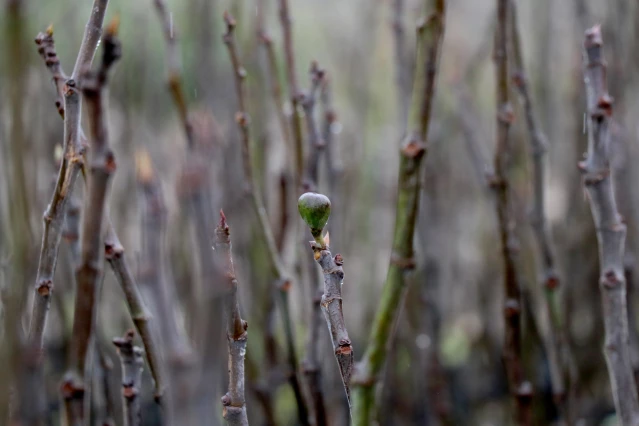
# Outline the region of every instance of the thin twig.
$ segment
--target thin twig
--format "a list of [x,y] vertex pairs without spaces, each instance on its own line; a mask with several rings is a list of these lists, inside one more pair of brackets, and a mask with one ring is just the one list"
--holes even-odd
[[165,238],[167,222],[167,211],[159,179],[153,167],[147,151],[139,151],[136,155],[136,180],[142,194],[141,201],[142,206],[141,229],[142,247],[140,261],[139,283],[153,317],[157,319],[154,330],[160,341],[169,375],[168,401],[168,416],[171,424],[180,424],[191,425],[194,412],[191,405],[194,401],[195,377],[193,350],[180,324],[180,319],[177,312],[175,286],[168,271],[167,260],[165,253]]
[[578,164],[583,174],[583,183],[587,193],[597,233],[601,266],[600,285],[604,314],[605,340],[604,348],[616,411],[621,425],[639,425],[639,405],[630,356],[628,322],[628,315],[626,303],[626,281],[624,275],[623,263],[626,228],[617,209],[613,182],[610,171],[610,127],[612,111],[612,100],[607,91],[606,70],[600,26],[595,26],[586,31],[584,45],[584,75],[587,97],[588,118],[587,122],[588,134],[588,147],[586,160]]
[[394,49],[395,65],[395,79],[397,88],[399,116],[399,122],[402,126],[406,121],[409,107],[410,87],[410,76],[409,65],[406,60],[406,37],[404,25],[404,16],[405,0],[392,0],[392,22]]
[[272,40],[266,33],[261,33],[260,38],[267,54],[268,73],[270,78],[271,89],[277,117],[279,123],[283,141],[288,152],[294,152],[295,147],[292,144],[288,123],[284,111],[284,104],[282,96],[282,91],[279,76],[278,64],[275,51]]
[[405,273],[415,267],[413,239],[419,204],[420,192],[421,165],[425,156],[428,132],[435,89],[437,71],[444,31],[445,17],[445,0],[430,0],[426,2],[428,12],[432,13],[425,23],[419,25],[411,109],[408,123],[409,133],[401,149],[398,183],[398,196],[392,253],[385,284],[373,323],[368,346],[361,362],[357,364],[352,382],[353,390],[353,424],[357,426],[371,425],[374,411],[375,399],[374,390],[390,349],[389,341],[405,292]]
[[510,393],[516,401],[515,420],[518,425],[530,425],[532,421],[531,412],[532,384],[525,380],[521,357],[522,352],[521,313],[521,284],[516,266],[515,239],[513,218],[511,214],[511,190],[507,170],[507,161],[510,151],[509,133],[513,117],[512,107],[509,100],[509,84],[507,51],[509,8],[510,0],[497,0],[497,18],[495,50],[496,90],[496,109],[497,129],[494,159],[494,176],[492,184],[495,194],[495,205],[497,213],[503,262],[503,280],[505,295],[504,307],[505,335],[503,354]]
[[316,192],[318,187],[319,175],[319,166],[320,156],[325,146],[315,119],[314,114],[318,91],[320,90],[324,77],[325,71],[319,67],[316,61],[312,61],[310,69],[311,81],[311,87],[308,93],[300,94],[300,102],[305,112],[309,144],[309,153],[307,159],[305,170],[305,175],[303,183],[304,191]]
[[142,339],[150,370],[155,382],[155,397],[158,402],[161,398],[165,387],[164,378],[161,369],[160,349],[156,338],[153,334],[150,322],[150,317],[140,292],[138,285],[126,260],[124,254],[124,249],[114,229],[112,224],[108,223],[104,244],[105,248],[105,256],[110,265],[113,272],[123,291],[129,312],[136,329]]
[[[105,254],[119,283],[123,290],[131,317],[144,344],[150,370],[155,383],[155,393],[158,400],[162,394],[165,385],[159,366],[159,349],[150,332],[149,321],[138,287],[127,261],[124,256],[124,250],[112,225],[107,218],[107,230],[105,240]],[[78,244],[79,232],[73,232],[78,229],[79,213],[79,207],[74,204],[77,200],[68,189],[67,183],[62,187],[67,189],[53,193],[62,195],[66,194],[69,199],[66,209],[65,223],[62,231],[62,236],[69,241],[74,258],[74,267],[78,266],[79,252],[76,248]],[[81,127],[73,121],[72,129],[75,133],[75,146],[65,147],[61,156],[61,166],[63,161],[67,160],[66,170],[71,167],[77,167],[65,173],[74,179],[81,170],[85,179],[84,160],[86,140]],[[49,40],[40,42],[51,45],[44,50],[43,60],[50,59],[55,51],[53,34],[41,34],[36,39],[45,40],[48,36]],[[56,203],[51,202],[47,211],[56,206],[55,221],[59,220],[57,214],[61,208],[59,204],[62,200],[57,199]],[[58,98],[67,98],[63,96],[66,84],[62,86],[56,84]],[[75,113],[79,101],[72,103],[74,120],[79,120],[79,113]],[[55,104],[63,119],[65,109]],[[47,250],[47,262],[51,261],[50,257],[52,248]],[[73,149],[73,155],[65,155],[67,149]],[[43,264],[39,265],[45,269],[50,267],[51,263]],[[52,64],[47,63],[47,68],[53,73]],[[45,230],[47,221],[46,217],[54,217],[53,214],[45,217]],[[59,65],[59,72],[65,76],[64,72]],[[48,235],[46,229],[44,238]],[[51,281],[50,291],[53,285]]]
[[143,350],[137,346],[134,346],[133,341],[135,334],[134,330],[129,330],[123,337],[113,338],[113,344],[117,347],[122,367],[122,395],[124,400],[125,410],[125,426],[139,426],[141,423],[141,401],[139,395],[141,387],[141,378],[144,364],[143,357]]
[[89,19],[85,27],[85,30],[80,48],[76,60],[72,74],[70,78],[73,80],[77,80],[81,73],[90,68],[97,48],[99,44],[102,33],[102,29],[104,18],[109,0],[94,0]]
[[236,121],[241,134],[242,156],[245,175],[245,181],[252,203],[252,207],[259,223],[259,231],[267,249],[269,268],[276,279],[285,331],[288,363],[290,367],[289,380],[297,402],[299,422],[303,425],[308,425],[308,411],[300,385],[297,356],[295,350],[294,330],[289,308],[288,293],[292,281],[285,272],[277,248],[270,223],[259,192],[255,190],[254,179],[251,166],[250,135],[249,126],[250,120],[247,108],[245,84],[246,72],[241,64],[234,37],[234,30],[236,23],[233,17],[227,12],[224,16],[226,29],[223,39],[227,47],[232,64],[239,110],[236,115]]
[[[303,368],[313,403],[316,425],[321,426],[327,424],[327,416],[322,388],[322,375],[319,352],[320,346],[320,333],[323,319],[322,308],[322,297],[323,293],[315,263],[309,258],[307,261],[311,298],[310,324],[305,357],[303,361]],[[315,109],[317,98],[323,82],[325,74],[324,70],[320,69],[317,62],[313,61],[309,71],[311,79],[311,87],[308,93],[302,95],[301,103],[305,112],[309,144],[309,153],[306,164],[303,186],[305,191],[317,192],[319,176],[319,162],[325,146],[322,140],[315,116]],[[349,371],[352,366],[352,355],[351,353]],[[348,379],[345,383],[346,390],[348,385]]]
[[103,231],[110,180],[116,168],[114,156],[109,146],[107,127],[105,92],[109,70],[121,55],[120,43],[117,38],[118,20],[116,19],[109,26],[103,42],[104,46],[102,61],[97,71],[84,70],[82,77],[82,92],[87,105],[91,134],[89,160],[90,171],[88,177],[86,198],[82,224],[82,242],[81,259],[76,274],[77,285],[71,348],[72,363],[63,385],[63,394],[73,394],[72,404],[79,407],[73,411],[77,414],[83,411],[80,407],[84,398],[86,382],[85,374],[87,353],[89,348],[96,314],[96,301],[97,291],[103,271]]
[[38,46],[38,52],[44,61],[46,66],[51,73],[53,82],[56,89],[56,100],[55,104],[61,117],[64,118],[64,99],[62,95],[65,91],[65,85],[68,78],[61,68],[60,61],[57,55],[53,35],[53,27],[51,24],[44,33],[39,33],[36,38],[35,41]]
[[215,231],[215,250],[222,259],[223,270],[226,290],[228,293],[225,297],[225,311],[228,346],[229,386],[228,391],[222,399],[222,403],[224,407],[223,415],[229,425],[236,426],[248,426],[245,396],[245,384],[244,363],[247,341],[247,322],[241,319],[237,291],[237,281],[233,264],[231,249],[230,232],[223,212],[220,212],[220,221]]
[[299,106],[300,94],[296,76],[294,48],[292,37],[292,21],[290,16],[288,0],[279,0],[279,16],[282,29],[288,89],[292,110],[292,130],[294,146],[294,163],[295,167],[297,190],[301,189],[304,166],[304,157],[303,134],[301,119],[298,109]]
[[[43,51],[42,55],[48,68],[53,74],[58,96],[57,107],[59,112],[65,119],[64,152],[56,186],[51,200],[44,215],[44,230],[36,282],[36,296],[34,300],[29,335],[29,339],[35,347],[42,348],[44,330],[50,303],[50,295],[53,288],[53,277],[56,264],[67,200],[73,191],[74,185],[83,162],[80,141],[81,128],[80,130],[81,105],[79,92],[75,86],[78,73],[81,69],[89,68],[102,31],[102,25],[108,0],[95,0],[85,31],[72,76],[62,85],[60,81],[65,75],[61,68],[54,48],[52,27],[36,38],[36,42]],[[61,111],[60,97],[64,99],[64,110]]]
[[513,65],[510,72],[515,86],[519,93],[529,136],[530,151],[533,165],[532,179],[533,183],[533,206],[531,214],[531,223],[538,245],[539,254],[543,267],[542,280],[546,305],[545,310],[548,317],[550,326],[548,334],[544,339],[549,363],[551,382],[554,398],[562,417],[570,424],[569,402],[566,397],[565,378],[569,376],[568,367],[562,360],[562,355],[565,351],[565,335],[559,310],[558,289],[560,282],[559,276],[555,268],[555,257],[550,230],[546,218],[545,195],[545,174],[546,164],[544,159],[547,149],[547,140],[538,123],[533,109],[532,102],[528,87],[528,79],[525,71],[517,19],[516,2],[511,0],[510,7],[510,30],[513,59]]

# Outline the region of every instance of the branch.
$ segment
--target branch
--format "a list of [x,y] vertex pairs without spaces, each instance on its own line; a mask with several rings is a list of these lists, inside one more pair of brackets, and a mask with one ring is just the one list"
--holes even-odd
[[387,275],[380,301],[373,323],[368,346],[362,360],[357,366],[351,383],[353,387],[353,425],[358,426],[371,425],[375,402],[375,387],[390,350],[389,341],[392,337],[392,332],[405,292],[405,273],[415,267],[413,239],[419,204],[421,167],[425,154],[432,102],[434,95],[439,56],[443,39],[445,18],[445,0],[433,0],[426,2],[432,14],[425,23],[418,27],[416,65],[413,88],[413,98],[408,125],[410,131],[400,151],[400,161],[398,181],[398,196],[392,252]]
[[545,288],[545,310],[549,318],[550,327],[548,335],[544,340],[548,357],[552,388],[555,402],[558,406],[561,416],[569,422],[569,410],[566,394],[565,377],[568,377],[568,365],[560,360],[565,352],[564,332],[559,309],[557,290],[561,281],[555,268],[555,256],[549,227],[546,220],[545,195],[545,171],[546,165],[544,159],[546,152],[547,142],[534,113],[524,65],[517,19],[516,2],[511,0],[510,7],[510,30],[513,59],[513,66],[511,73],[514,84],[519,94],[521,104],[525,114],[526,125],[529,135],[530,150],[533,166],[532,178],[533,182],[533,206],[531,218],[531,223],[538,245],[539,254],[543,267],[543,273],[542,282]]
[[165,39],[168,76],[168,85],[179,115],[181,121],[184,127],[189,147],[194,144],[194,140],[192,128],[188,115],[188,110],[185,97],[182,86],[182,71],[177,44],[177,35],[166,5],[164,0],[154,0],[154,4],[162,25],[163,34]]
[[160,347],[151,329],[150,316],[140,293],[138,285],[124,256],[124,249],[111,223],[108,223],[104,244],[105,248],[105,256],[110,265],[113,272],[123,291],[129,312],[136,329],[142,339],[150,370],[155,382],[155,400],[160,400],[166,386],[161,367]]
[[225,286],[228,293],[225,298],[225,308],[229,361],[229,389],[222,399],[222,403],[224,407],[223,415],[229,425],[236,426],[248,426],[245,397],[245,384],[244,361],[247,343],[247,331],[248,324],[241,318],[237,293],[237,281],[233,264],[231,249],[230,232],[223,212],[220,212],[220,221],[215,231],[215,250],[222,258],[224,274]]
[[507,174],[507,159],[510,153],[509,131],[513,120],[513,113],[509,98],[507,43],[508,38],[507,25],[509,0],[497,0],[497,18],[495,51],[497,126],[496,144],[494,159],[494,175],[492,186],[495,192],[495,197],[503,261],[503,280],[505,295],[504,307],[505,337],[503,355],[510,392],[516,403],[515,419],[518,425],[530,425],[532,421],[531,412],[532,384],[525,380],[521,358],[522,344],[521,321],[521,288],[516,267],[514,220],[511,214],[510,185]]
[[137,426],[141,425],[141,402],[139,396],[141,385],[141,378],[144,364],[143,357],[143,349],[133,345],[133,341],[135,334],[134,330],[130,330],[122,337],[113,339],[113,344],[117,347],[122,367],[122,393],[125,405],[125,425],[130,426]]
[[268,73],[270,77],[271,90],[275,106],[276,113],[285,145],[288,152],[293,152],[295,148],[292,144],[290,135],[290,131],[284,111],[283,107],[284,103],[282,97],[282,91],[279,79],[279,75],[277,59],[272,40],[267,34],[261,32],[260,37],[267,54]]
[[626,301],[626,281],[624,275],[623,263],[626,228],[618,211],[615,198],[613,182],[610,171],[610,128],[612,109],[612,100],[607,91],[606,70],[600,26],[595,26],[586,31],[584,45],[584,77],[587,96],[588,118],[588,144],[587,157],[579,166],[583,174],[583,183],[587,193],[597,233],[601,266],[600,285],[604,314],[605,340],[604,348],[616,411],[622,425],[639,425],[639,405],[630,356],[627,306]]
[[102,62],[97,71],[84,70],[82,77],[82,92],[87,105],[91,133],[90,144],[89,170],[86,198],[82,226],[82,250],[80,264],[76,272],[77,287],[75,305],[71,352],[72,366],[65,379],[65,385],[72,388],[73,404],[82,404],[85,386],[85,363],[96,317],[95,306],[97,291],[102,276],[103,244],[102,238],[106,211],[106,201],[111,177],[115,170],[115,160],[108,141],[105,93],[109,69],[121,56],[120,42],[117,38],[118,19],[109,25],[104,41]]
[[[50,294],[53,288],[53,278],[61,236],[66,204],[73,191],[77,176],[83,164],[80,135],[82,134],[80,127],[81,109],[80,96],[75,84],[81,66],[88,68],[91,64],[94,52],[97,45],[108,0],[95,0],[88,22],[72,76],[61,85],[61,79],[65,76],[55,52],[52,26],[43,34],[39,34],[36,40],[47,67],[52,72],[58,96],[56,104],[59,112],[64,118],[64,141],[63,158],[52,198],[44,214],[44,230],[40,253],[40,257],[36,281],[36,291],[29,333],[29,338],[34,347],[42,349],[43,335],[50,303]],[[64,108],[62,111],[60,99],[64,99]]]
[[[60,237],[57,233],[65,234],[65,230],[60,231],[59,224],[64,218],[67,199],[69,204],[66,208],[66,226],[69,230],[78,228],[71,221],[76,221],[74,210],[72,188],[80,170],[85,178],[84,161],[86,140],[80,125],[79,96],[74,82],[70,88],[65,82],[64,91],[60,92],[60,85],[56,85],[59,97],[63,97],[65,106],[62,111],[69,107],[69,114],[60,114],[65,120],[65,144],[61,158],[61,166],[52,201],[50,202],[44,217],[45,229],[41,251],[36,290],[37,294],[34,303],[33,314],[31,322],[30,337],[41,349],[44,327],[48,310],[50,293],[53,288],[52,278],[56,263]],[[162,395],[165,384],[159,366],[159,354],[157,346],[153,341],[143,303],[135,280],[123,254],[124,250],[110,221],[106,220],[108,228],[105,243],[106,256],[125,295],[131,317],[144,343],[149,365],[155,384],[156,400]],[[54,47],[53,34],[50,33],[50,40],[42,43],[50,43],[50,47],[45,49],[46,57],[50,59]],[[47,68],[53,72],[51,64],[47,64]],[[60,65],[60,74],[65,75]],[[71,246],[77,246],[76,242]]]
[[395,80],[397,89],[399,114],[399,121],[403,124],[407,117],[408,113],[408,104],[407,99],[410,95],[410,76],[409,67],[406,58],[406,36],[403,23],[404,15],[405,0],[392,0],[392,12],[393,16],[392,21],[395,67]]
[[351,405],[350,390],[350,382],[353,370],[354,353],[345,323],[343,314],[341,290],[344,273],[342,268],[343,260],[342,256],[338,254],[333,258],[329,248],[329,235],[322,236],[323,230],[330,216],[331,204],[328,198],[321,194],[308,192],[302,195],[298,201],[298,209],[301,216],[308,226],[314,238],[310,243],[314,254],[314,258],[322,269],[324,277],[324,292],[321,297],[320,304],[331,336],[334,352],[340,371],[349,406]]
[[71,77],[75,81],[85,70],[90,69],[98,45],[99,45],[102,34],[102,28],[108,2],[108,0],[94,0],[91,10],[91,14],[87,23],[81,44]]
[[299,104],[299,89],[296,78],[294,49],[292,38],[292,29],[291,20],[289,12],[288,0],[279,0],[279,16],[282,29],[288,87],[289,95],[291,101],[292,111],[292,123],[294,148],[295,162],[294,160],[297,186],[300,189],[304,166],[304,158],[303,133],[300,114],[298,110]]
[[39,33],[34,41],[38,46],[38,52],[44,61],[46,66],[52,75],[52,79],[56,90],[56,95],[57,95],[55,104],[61,117],[64,119],[64,110],[65,112],[64,101],[65,86],[68,78],[62,69],[56,52],[54,39],[53,36],[53,27],[51,24],[44,33]]
[[309,146],[310,150],[305,169],[305,178],[303,185],[305,191],[317,192],[318,186],[318,176],[320,155],[324,149],[325,145],[320,135],[314,115],[314,111],[317,98],[317,94],[323,82],[325,71],[319,67],[316,61],[312,61],[310,69],[311,83],[311,88],[307,94],[301,94],[299,98],[305,113],[307,128],[309,139]]
[[165,239],[167,219],[167,211],[159,179],[152,166],[148,153],[141,151],[136,154],[136,174],[137,184],[141,191],[141,231],[142,247],[140,259],[139,283],[152,314],[157,320],[154,331],[158,334],[163,351],[164,359],[167,364],[170,384],[169,391],[168,417],[177,424],[190,424],[189,419],[193,413],[191,403],[194,399],[193,391],[195,386],[193,377],[194,369],[193,350],[180,325],[180,319],[177,312],[175,288],[173,283],[169,281],[170,274],[166,270]]
[[245,84],[246,72],[240,62],[234,36],[234,31],[236,23],[232,16],[226,11],[224,18],[226,25],[226,31],[222,38],[227,47],[232,64],[239,110],[236,114],[236,121],[241,134],[242,153],[245,176],[247,187],[252,203],[252,207],[259,223],[258,227],[262,240],[266,243],[269,268],[275,277],[278,284],[283,321],[285,331],[288,356],[288,362],[290,366],[290,383],[293,389],[297,403],[299,420],[302,425],[308,425],[308,411],[301,389],[299,377],[297,356],[295,350],[294,330],[289,308],[288,297],[288,291],[291,285],[291,281],[284,271],[267,214],[259,192],[255,190],[251,165],[250,136],[250,119],[246,106],[246,95]]

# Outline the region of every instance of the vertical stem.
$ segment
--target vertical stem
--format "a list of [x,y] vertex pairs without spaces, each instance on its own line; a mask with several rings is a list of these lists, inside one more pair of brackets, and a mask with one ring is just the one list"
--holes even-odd
[[122,367],[122,395],[124,400],[125,412],[125,426],[137,426],[141,425],[141,403],[139,395],[141,384],[141,379],[144,362],[142,349],[133,345],[133,341],[135,334],[133,330],[129,330],[123,337],[113,339],[113,344],[117,347]]
[[426,0],[427,11],[432,13],[426,22],[418,27],[416,65],[412,95],[413,99],[408,124],[410,131],[400,151],[400,161],[398,181],[398,194],[392,252],[386,279],[378,308],[374,318],[368,346],[361,362],[357,364],[352,382],[353,390],[353,424],[357,426],[371,425],[376,402],[374,389],[384,365],[390,348],[389,341],[405,292],[405,275],[415,267],[413,242],[421,189],[421,165],[425,156],[431,109],[433,100],[440,52],[443,39],[445,19],[445,0]]
[[600,26],[595,26],[586,31],[584,45],[584,77],[587,95],[588,121],[588,144],[587,157],[579,166],[583,174],[583,183],[587,193],[597,233],[601,269],[600,282],[604,319],[605,335],[604,352],[606,359],[616,411],[622,426],[639,424],[639,405],[630,356],[628,328],[628,314],[626,302],[626,283],[623,267],[623,263],[626,228],[617,209],[613,182],[610,171],[610,129],[612,110],[612,100],[607,91],[606,70]]

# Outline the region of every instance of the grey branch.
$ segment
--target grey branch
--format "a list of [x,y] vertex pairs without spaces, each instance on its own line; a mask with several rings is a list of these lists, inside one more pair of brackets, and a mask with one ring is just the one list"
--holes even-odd
[[614,193],[614,188],[610,170],[610,129],[612,109],[612,100],[607,91],[605,60],[603,54],[603,44],[600,27],[596,26],[586,31],[584,45],[584,77],[587,95],[588,121],[588,147],[586,160],[579,164],[597,232],[601,270],[600,283],[604,316],[605,338],[604,351],[608,368],[616,411],[622,426],[639,425],[639,405],[630,356],[627,306],[626,305],[626,285],[623,263],[626,228],[618,211]]
[[143,349],[133,345],[133,341],[135,334],[134,330],[130,330],[122,337],[113,339],[113,344],[117,347],[122,367],[122,393],[125,405],[125,426],[139,426],[141,423],[141,402],[139,396],[143,366]]

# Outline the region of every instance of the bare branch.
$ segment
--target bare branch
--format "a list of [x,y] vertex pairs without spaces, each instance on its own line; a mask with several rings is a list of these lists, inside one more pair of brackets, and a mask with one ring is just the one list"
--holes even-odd
[[371,425],[375,402],[375,387],[390,350],[389,342],[392,338],[392,330],[405,293],[405,273],[415,267],[413,241],[419,203],[421,167],[425,153],[440,52],[443,39],[445,19],[445,0],[430,0],[426,3],[431,14],[427,21],[419,26],[411,110],[408,121],[409,134],[401,149],[398,182],[398,198],[392,252],[386,279],[378,308],[374,318],[368,346],[361,362],[357,364],[352,380],[353,394],[353,424],[357,426]]
[[579,166],[583,174],[583,183],[587,193],[596,229],[599,246],[600,268],[600,285],[604,315],[605,339],[604,348],[616,411],[621,425],[639,425],[639,405],[630,356],[627,306],[626,301],[626,282],[623,265],[626,228],[618,211],[615,198],[613,182],[610,171],[610,129],[612,110],[612,100],[607,91],[606,70],[600,26],[595,26],[586,31],[584,45],[584,75],[587,97],[588,119],[588,144],[587,157]]
[[539,254],[543,267],[543,275],[541,281],[545,288],[545,311],[550,323],[550,327],[548,335],[544,337],[544,345],[548,356],[551,381],[555,402],[558,406],[561,416],[570,423],[570,417],[564,377],[568,377],[568,367],[563,360],[562,354],[566,353],[563,325],[560,316],[557,290],[560,283],[559,275],[555,269],[555,256],[549,227],[546,220],[545,195],[545,175],[546,163],[544,159],[546,152],[547,140],[540,127],[533,110],[532,102],[528,87],[528,79],[525,71],[517,19],[516,2],[511,0],[510,7],[510,30],[513,59],[513,65],[510,73],[515,86],[520,96],[520,101],[524,111],[526,124],[529,135],[530,150],[533,167],[532,179],[533,183],[533,205],[531,217],[531,223],[538,245]]
[[324,79],[325,71],[319,67],[316,61],[312,61],[310,69],[311,83],[311,87],[308,93],[304,93],[300,95],[300,102],[305,112],[310,151],[308,157],[305,169],[305,179],[303,183],[304,189],[306,191],[316,192],[318,185],[319,162],[321,154],[325,146],[320,134],[314,115],[314,112],[317,99],[317,95]]
[[294,168],[296,175],[296,180],[298,191],[302,182],[304,166],[304,159],[303,132],[300,115],[298,110],[300,93],[296,78],[294,49],[292,37],[292,22],[289,11],[288,0],[279,0],[279,16],[282,29],[286,67],[286,71],[289,95],[291,101],[292,111],[292,124],[294,148]]
[[51,73],[57,96],[56,101],[56,106],[61,117],[64,118],[64,99],[63,95],[65,91],[65,85],[68,78],[61,68],[60,62],[56,52],[54,39],[53,36],[53,27],[51,24],[44,33],[39,33],[34,41],[38,46],[38,52],[44,61],[46,66]]
[[102,34],[102,29],[104,18],[109,0],[94,0],[89,19],[86,25],[82,41],[72,74],[70,79],[77,80],[81,73],[90,68]]
[[294,327],[290,314],[288,299],[288,291],[291,285],[291,280],[285,272],[279,255],[270,223],[259,192],[255,190],[251,165],[250,136],[250,119],[247,108],[245,84],[246,72],[240,62],[234,37],[234,31],[236,23],[233,17],[226,11],[224,18],[226,25],[226,31],[222,38],[227,47],[233,68],[239,110],[236,114],[236,121],[241,134],[242,154],[246,183],[254,212],[258,220],[258,229],[267,247],[268,261],[271,272],[276,278],[280,299],[282,317],[285,330],[288,362],[290,367],[290,383],[293,389],[297,402],[299,422],[303,425],[308,425],[308,411],[300,385],[297,356],[295,352]]
[[[89,160],[90,169],[87,181],[87,192],[82,224],[82,243],[81,260],[76,273],[77,286],[74,316],[71,355],[72,359],[71,368],[66,377],[65,383],[72,388],[73,405],[81,405],[84,398],[86,358],[93,331],[93,327],[96,316],[95,305],[97,291],[103,271],[103,243],[102,239],[106,213],[106,203],[111,177],[115,170],[115,160],[109,145],[107,127],[105,91],[109,69],[121,57],[121,49],[117,34],[118,23],[117,19],[110,24],[104,39],[102,62],[97,71],[84,70],[82,77],[82,90],[87,105],[91,134]],[[79,407],[77,412],[83,411]]]
[[521,356],[522,335],[521,330],[521,285],[516,267],[515,239],[513,218],[511,214],[511,190],[507,170],[507,160],[510,150],[509,132],[513,118],[513,113],[509,98],[508,58],[507,51],[509,7],[511,0],[497,0],[497,18],[495,52],[497,126],[496,145],[494,157],[494,178],[492,185],[495,192],[495,206],[497,212],[503,262],[503,280],[505,295],[504,307],[505,337],[503,352],[504,360],[510,392],[516,403],[515,418],[517,425],[531,425],[532,419],[531,410],[532,384],[525,380]]
[[135,334],[134,330],[130,330],[122,337],[113,339],[113,344],[117,347],[121,362],[122,368],[122,394],[125,404],[125,426],[139,426],[141,423],[141,402],[139,396],[141,385],[141,378],[144,364],[143,357],[143,349],[133,345],[133,341]]
[[220,212],[220,221],[215,231],[215,251],[223,258],[219,260],[223,266],[224,279],[226,283],[225,287],[228,293],[225,297],[225,309],[228,347],[229,389],[222,399],[222,403],[224,407],[223,415],[229,425],[236,426],[248,426],[245,397],[245,382],[244,363],[247,341],[247,331],[248,324],[241,318],[237,293],[237,281],[233,264],[231,249],[230,232],[223,212]]

